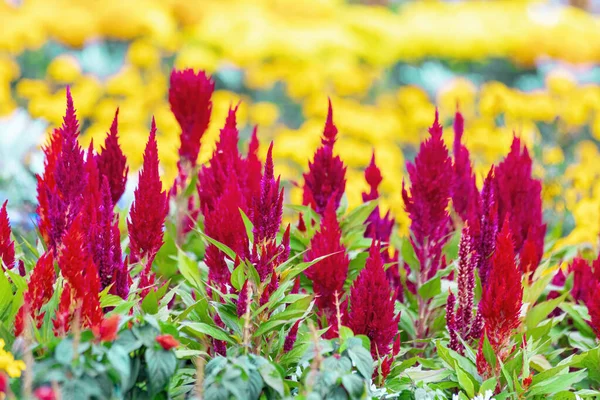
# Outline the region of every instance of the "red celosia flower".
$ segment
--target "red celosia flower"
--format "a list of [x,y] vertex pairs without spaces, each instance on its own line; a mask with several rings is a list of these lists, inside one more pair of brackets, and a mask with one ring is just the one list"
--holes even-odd
[[274,169],[272,155],[273,143],[271,143],[268,151],[263,174],[260,186],[260,194],[254,199],[250,217],[254,225],[253,230],[255,243],[259,245],[266,241],[274,240],[279,229],[281,223],[283,211],[283,189],[280,190],[280,177],[275,181],[274,174]]
[[375,357],[382,357],[390,352],[390,347],[398,331],[399,314],[396,315],[394,307],[396,294],[391,290],[385,273],[380,244],[373,241],[371,247],[365,268],[361,271],[352,288],[350,298],[351,308],[347,318],[347,324],[355,334],[365,334],[371,341],[371,354]]
[[589,295],[589,298],[587,302],[588,311],[590,316],[589,324],[593,329],[597,337],[600,339],[600,282],[594,281],[594,283],[592,286],[592,290]]
[[309,162],[309,171],[303,175],[305,180],[303,196],[303,204],[311,206],[318,214],[323,215],[326,207],[330,199],[333,199],[336,210],[339,206],[340,202],[345,190],[346,180],[346,168],[339,156],[333,156],[333,149],[338,131],[333,122],[332,107],[330,100],[327,118],[322,139],[322,144],[315,153],[313,162]]
[[235,178],[242,196],[240,203],[244,212],[248,213],[248,201],[253,198],[261,179],[260,168],[256,169],[253,153],[256,151],[257,141],[251,142],[250,154],[248,159],[244,159],[238,151],[239,133],[237,128],[236,117],[237,107],[230,110],[224,127],[221,131],[219,141],[213,154],[207,166],[203,166],[198,175],[198,192],[202,211],[213,210],[224,191],[228,181]]
[[316,303],[321,313],[323,313],[328,317],[335,314],[335,297],[343,295],[343,288],[347,275],[349,263],[349,259],[345,252],[345,248],[341,242],[341,230],[336,215],[336,200],[332,196],[324,212],[319,231],[315,234],[311,240],[309,248],[305,255],[305,261],[311,261],[322,256],[329,255],[327,257],[308,268],[305,272],[306,276],[312,280],[314,293],[317,295]]
[[526,147],[522,147],[519,138],[514,137],[510,152],[505,159],[495,170],[496,198],[497,196],[499,221],[503,221],[510,214],[510,228],[514,235],[515,251],[520,255],[522,272],[534,272],[543,256],[544,238],[546,227],[542,219],[541,181],[532,178],[532,160]]
[[18,323],[15,321],[15,336],[19,336],[22,332],[24,319],[26,315],[30,315],[33,319],[39,329],[40,329],[45,313],[40,310],[51,298],[54,292],[53,286],[55,281],[55,276],[54,261],[51,252],[46,252],[38,260],[31,274],[28,285],[28,288],[24,295],[24,304],[20,309],[17,318]]
[[34,396],[36,400],[54,400],[58,399],[52,387],[47,385],[43,385],[45,386],[38,387],[33,393]]
[[159,175],[159,163],[156,136],[156,125],[153,117],[149,140],[145,148],[143,166],[139,176],[139,182],[134,194],[134,200],[130,212],[130,217],[128,224],[130,243],[130,260],[135,263],[146,257],[146,268],[149,272],[152,261],[163,243],[163,225],[168,212],[167,194],[162,190],[162,185]]
[[587,304],[590,299],[590,297],[596,287],[596,283],[600,283],[600,255],[591,265],[584,259],[580,257],[576,257],[569,266],[569,271],[573,273],[573,286],[571,290],[571,294],[575,300]]
[[117,109],[109,132],[105,140],[104,146],[100,154],[96,156],[98,168],[101,176],[107,177],[110,188],[112,204],[116,205],[125,190],[129,168],[126,164],[126,157],[123,153],[118,141],[118,114],[119,110]]
[[442,247],[447,242],[451,228],[451,221],[447,210],[452,191],[454,173],[452,167],[452,162],[442,138],[442,127],[439,123],[437,110],[433,126],[429,130],[431,137],[422,143],[414,163],[407,163],[407,170],[409,174],[411,183],[410,196],[406,190],[403,182],[402,195],[406,210],[410,216],[413,247],[419,261],[425,277],[429,278],[435,275],[441,264]]
[[296,340],[299,327],[301,321],[299,318],[294,324],[286,336],[284,343],[283,349],[286,353],[292,350],[294,346]]
[[78,214],[82,206],[82,200],[86,182],[86,172],[84,166],[84,153],[78,142],[79,126],[76,116],[70,91],[67,86],[67,109],[62,125],[52,136],[50,144],[45,150],[47,158],[43,176],[38,178],[38,197],[40,204],[38,209],[40,217],[40,230],[48,245],[52,250],[56,250],[60,244],[62,237]]
[[97,339],[101,342],[110,342],[114,341],[117,337],[120,319],[120,315],[115,314],[108,318],[104,318],[99,326],[94,328],[94,333]]
[[492,166],[484,182],[480,198],[477,215],[471,219],[473,234],[473,242],[478,273],[483,287],[485,287],[491,264],[490,261],[495,248],[496,238],[498,230],[498,213],[494,183],[494,169]]
[[14,243],[11,239],[11,229],[7,211],[7,204],[8,200],[6,200],[0,210],[0,259],[2,263],[2,268],[6,267],[10,269],[12,268],[15,262],[15,252]]
[[156,340],[163,349],[168,351],[175,347],[179,346],[179,342],[172,336],[168,334],[164,335],[160,335],[156,337]]
[[82,327],[96,327],[101,323],[103,316],[99,301],[100,283],[98,273],[88,249],[81,217],[77,217],[65,235],[58,257],[58,264],[65,280],[65,284],[61,298],[58,311],[54,323],[56,333],[63,334],[67,332],[75,311],[79,309]]
[[458,352],[462,349],[462,345],[458,338],[458,328],[456,322],[456,314],[455,310],[456,298],[453,292],[449,290],[446,306],[446,326],[450,337],[449,348],[450,348]]
[[170,79],[169,98],[171,109],[181,128],[181,145],[179,151],[180,157],[188,161],[192,167],[196,165],[201,143],[201,139],[203,135],[208,127],[212,110],[212,103],[211,99],[214,89],[214,81],[202,71],[194,72],[194,69],[186,69],[179,71],[174,69],[171,73]]
[[476,211],[478,200],[478,191],[476,185],[475,176],[473,172],[468,149],[461,143],[463,132],[464,134],[464,120],[461,113],[457,112],[455,116],[454,127],[454,143],[453,147],[454,159],[453,167],[454,171],[454,186],[452,194],[453,207],[463,221],[467,221]]
[[256,193],[260,191],[262,179],[262,163],[260,159],[258,154],[260,145],[257,134],[257,127],[255,126],[251,137],[248,146],[248,154],[246,160],[248,171],[248,181],[247,185],[250,193]]
[[[389,244],[394,224],[394,219],[390,217],[389,210],[382,218],[378,204],[366,220],[367,226],[365,232],[365,237],[384,243]],[[365,179],[370,188],[369,192],[362,192],[362,198],[364,202],[369,201],[377,200],[379,197],[378,187],[382,181],[382,176],[380,171],[375,162],[375,153],[373,152],[370,164],[365,170]],[[399,266],[396,264],[390,267],[386,270],[386,274],[391,285],[398,295],[398,300],[403,302],[403,289],[400,275]],[[392,257],[387,249],[382,256],[385,264],[397,263],[398,259],[398,251]]]
[[[206,235],[219,242],[224,244],[233,250],[241,259],[245,259],[249,258],[249,246],[244,224],[239,210],[243,207],[243,196],[241,193],[234,173],[232,173],[221,196],[217,199],[219,206],[214,209],[205,209],[204,213],[205,217],[205,231]],[[209,268],[209,280],[224,289],[230,283],[230,272],[225,260],[225,254],[212,244],[207,247],[205,262]]]
[[0,394],[5,394],[7,390],[8,386],[8,378],[6,374],[2,372],[1,374],[0,372]]
[[492,264],[486,288],[483,293],[480,305],[480,309],[485,325],[485,332],[489,339],[490,343],[497,353],[504,349],[510,337],[512,330],[518,327],[520,323],[519,316],[522,303],[523,290],[521,282],[521,274],[516,264],[514,246],[508,221],[505,221],[497,239],[496,249],[492,258]]

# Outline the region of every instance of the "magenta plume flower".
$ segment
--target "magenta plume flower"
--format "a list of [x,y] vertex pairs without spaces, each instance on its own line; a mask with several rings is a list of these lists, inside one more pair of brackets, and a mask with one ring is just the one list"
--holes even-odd
[[349,259],[341,242],[341,231],[336,214],[336,199],[332,196],[325,209],[320,228],[311,240],[309,248],[305,255],[305,261],[312,261],[322,256],[329,255],[327,257],[308,268],[304,274],[313,282],[313,290],[316,296],[316,303],[321,313],[326,315],[328,319],[336,312],[335,300],[336,296],[340,297],[344,292],[343,288],[347,275],[349,263]]
[[139,174],[139,182],[134,194],[134,200],[131,207],[128,225],[130,244],[130,262],[136,262],[145,257],[147,261],[147,266],[150,266],[156,254],[163,243],[163,227],[168,211],[167,195],[162,189],[162,185],[159,175],[159,162],[156,135],[156,125],[153,117],[149,138],[145,151],[142,169]]
[[434,123],[429,130],[430,136],[421,146],[414,163],[407,163],[407,170],[411,181],[410,196],[403,183],[402,196],[411,221],[410,229],[413,236],[411,240],[425,277],[430,279],[440,267],[441,263],[442,248],[449,238],[451,230],[451,222],[448,212],[448,206],[452,193],[454,171],[452,167],[452,162],[442,138],[442,127],[439,123],[437,110]]
[[330,199],[333,198],[335,209],[338,208],[342,197],[345,191],[346,179],[346,168],[339,156],[333,156],[333,149],[338,131],[333,122],[333,114],[331,102],[330,100],[327,118],[322,139],[322,143],[315,153],[313,162],[309,162],[309,171],[303,175],[305,181],[304,185],[303,200],[303,205],[310,205],[318,214],[323,215]]
[[523,288],[521,282],[521,273],[516,264],[513,240],[508,221],[504,222],[502,230],[498,233],[496,249],[492,258],[492,264],[488,279],[487,285],[483,293],[479,308],[485,324],[485,331],[493,348],[498,352],[505,349],[512,332],[520,323],[519,317],[522,304]]
[[393,341],[398,332],[398,325],[400,314],[396,314],[394,306],[396,296],[390,287],[384,269],[384,262],[381,256],[380,244],[374,241],[371,246],[365,267],[360,273],[353,285],[350,296],[350,302],[351,308],[347,318],[347,323],[354,333],[367,335],[371,342],[371,354],[375,357],[383,357],[390,353]]
[[8,199],[3,204],[0,210],[0,257],[2,265],[2,269],[7,268],[11,269],[15,262],[15,254],[14,241],[11,240],[11,230],[10,223],[8,218],[7,207]]
[[117,204],[125,190],[129,168],[126,164],[126,157],[123,152],[118,141],[118,114],[119,110],[117,109],[109,132],[106,137],[105,142],[100,154],[96,156],[99,171],[101,176],[106,177],[110,186],[111,198],[113,205]]
[[44,174],[38,177],[38,198],[39,202],[38,211],[40,218],[40,231],[50,249],[56,251],[60,244],[64,234],[78,214],[82,206],[83,195],[86,182],[86,172],[84,166],[84,152],[78,142],[79,126],[76,116],[70,90],[67,86],[67,107],[62,126],[54,131],[49,144],[44,150],[46,157]]
[[178,70],[174,69],[171,73],[170,79],[169,98],[171,109],[182,130],[180,138],[181,142],[179,150],[179,154],[181,158],[188,161],[192,167],[196,165],[201,143],[201,139],[209,125],[212,109],[212,103],[211,99],[214,91],[214,81],[202,71],[195,72],[191,69]]
[[38,260],[31,274],[24,297],[24,302],[17,315],[15,323],[15,336],[20,336],[24,327],[24,319],[27,314],[32,317],[38,329],[41,327],[45,313],[41,311],[42,306],[46,304],[51,298],[54,292],[53,286],[55,281],[56,272],[54,266],[54,260],[51,253],[47,252],[42,255]]
[[498,230],[498,206],[496,200],[496,191],[494,183],[494,169],[492,166],[484,182],[479,201],[477,216],[471,219],[476,265],[483,288],[487,283],[487,279],[491,265],[491,258],[495,248],[496,241],[496,237]]
[[590,297],[587,303],[588,312],[590,316],[588,323],[592,328],[598,339],[600,339],[600,282],[594,281],[592,285],[592,290],[590,293]]
[[254,241],[258,244],[275,239],[277,233],[281,224],[283,211],[283,189],[280,189],[280,178],[274,179],[274,170],[272,154],[273,143],[271,143],[268,151],[263,174],[260,186],[260,197],[255,199],[251,213],[251,218],[253,225]]
[[498,203],[498,211],[499,221],[503,221],[510,214],[509,224],[514,236],[515,251],[520,255],[522,272],[526,273],[535,271],[543,255],[544,239],[546,228],[542,216],[541,181],[532,178],[532,160],[526,147],[522,147],[519,138],[514,137],[510,151],[506,158],[495,170],[496,195]]
[[464,222],[470,219],[476,212],[478,201],[478,192],[468,149],[461,143],[464,130],[464,120],[461,113],[457,112],[455,116],[454,127],[454,143],[453,147],[454,161],[453,165],[454,175],[454,187],[452,193],[452,200],[454,209]]

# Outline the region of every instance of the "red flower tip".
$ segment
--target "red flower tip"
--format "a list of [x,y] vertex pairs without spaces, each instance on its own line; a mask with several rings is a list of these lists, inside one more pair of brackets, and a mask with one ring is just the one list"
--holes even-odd
[[180,157],[189,161],[193,167],[196,164],[201,144],[201,139],[208,127],[212,111],[212,95],[214,91],[214,81],[203,71],[194,72],[193,69],[178,70],[174,69],[171,73],[170,79],[169,98],[171,109],[182,130],[180,138],[181,144],[179,151]]
[[145,149],[143,165],[139,177],[139,182],[134,194],[134,200],[130,212],[130,217],[128,224],[131,251],[130,256],[134,263],[146,256],[150,265],[163,243],[163,225],[168,212],[167,194],[162,189],[162,185],[159,175],[159,163],[156,136],[156,125],[153,117],[149,139]]
[[96,156],[99,171],[101,175],[107,178],[110,186],[111,197],[113,205],[116,205],[125,190],[129,168],[126,164],[126,157],[123,152],[118,141],[118,117],[119,109],[117,108],[110,130],[106,137],[104,145],[101,149],[101,153]]
[[156,337],[156,340],[163,349],[168,351],[169,350],[176,347],[180,344],[172,335],[167,334],[165,335],[160,335]]
[[347,324],[355,334],[363,334],[369,337],[371,341],[371,353],[375,358],[378,354],[381,357],[390,353],[390,348],[398,332],[398,323],[400,315],[395,313],[394,305],[396,296],[387,279],[381,254],[380,244],[373,240],[365,267],[361,272],[352,287],[350,298],[351,309],[347,319]]
[[324,136],[322,141],[323,145],[332,146],[334,145],[338,131],[337,128],[333,122],[333,113],[332,104],[330,99],[328,99],[328,112],[323,136]]
[[55,395],[54,391],[51,386],[45,385],[40,387],[39,387],[35,390],[33,394],[36,400],[56,400],[57,398],[56,393]]
[[117,337],[120,319],[120,315],[114,314],[108,318],[104,318],[99,327],[93,330],[97,338],[102,342],[110,342],[114,341]]
[[346,182],[346,168],[339,156],[333,156],[333,148],[337,133],[337,129],[333,123],[331,103],[329,110],[322,139],[322,144],[315,153],[313,162],[309,162],[309,171],[303,175],[305,180],[303,196],[303,205],[310,205],[318,213],[322,215],[330,198],[334,198],[336,210],[339,205],[345,190]]
[[2,266],[3,270],[5,267],[11,269],[15,262],[15,254],[14,241],[11,240],[11,230],[10,223],[8,218],[7,207],[8,200],[5,200],[0,211],[0,258],[3,264]]
[[510,229],[507,215],[507,219],[497,237],[496,248],[492,258],[487,284],[480,303],[480,309],[485,325],[485,331],[494,349],[499,351],[505,347],[513,330],[518,327],[520,323],[519,316],[522,305],[523,288],[521,282],[521,274],[516,265],[513,239]]
[[313,284],[313,291],[317,296],[316,303],[321,312],[329,316],[334,314],[335,310],[335,295],[343,293],[343,286],[347,275],[349,263],[349,259],[345,252],[345,248],[341,242],[341,230],[337,220],[335,203],[333,198],[331,198],[324,212],[319,231],[315,234],[311,240],[309,248],[305,255],[305,261],[311,261],[322,256],[329,255],[327,257],[308,268],[305,273],[308,278],[312,280]]

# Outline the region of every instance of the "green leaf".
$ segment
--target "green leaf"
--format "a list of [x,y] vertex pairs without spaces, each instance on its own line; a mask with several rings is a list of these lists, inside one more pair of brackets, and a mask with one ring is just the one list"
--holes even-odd
[[471,377],[461,368],[457,365],[456,369],[456,373],[458,381],[461,387],[467,394],[470,398],[474,397],[475,393],[475,389],[474,384]]
[[342,220],[340,224],[342,231],[347,231],[353,227],[358,227],[356,226],[364,227],[366,221],[369,216],[378,205],[378,201],[369,201],[362,204],[355,208],[346,215]]
[[342,384],[348,393],[350,394],[351,398],[356,398],[358,399],[362,397],[365,392],[366,386],[366,382],[357,375],[355,374],[349,374],[342,376]]
[[486,334],[483,339],[484,340],[482,348],[483,350],[484,358],[491,367],[493,371],[496,367],[497,359],[496,355]]
[[226,255],[232,260],[235,260],[236,256],[235,252],[230,248],[224,244],[221,243],[211,238],[203,232],[202,231],[198,231],[199,234],[208,241],[208,242],[216,247]]
[[585,378],[587,374],[587,370],[582,370],[565,374],[560,374],[531,386],[528,392],[529,396],[543,395],[556,393],[568,389],[574,384],[579,382]]
[[436,276],[423,284],[418,290],[419,295],[425,300],[432,298],[440,293],[441,293],[441,276]]
[[55,350],[55,359],[61,364],[65,366],[70,366],[72,363],[74,358],[74,354],[73,341],[68,338],[61,341],[57,346]]
[[231,275],[231,283],[234,288],[238,291],[240,291],[244,285],[245,279],[244,267],[244,263],[240,263],[234,270]]
[[0,321],[7,321],[13,297],[13,293],[12,286],[8,279],[2,271],[0,271]]
[[270,363],[267,361],[258,368],[258,369],[261,376],[266,384],[277,392],[280,396],[284,397],[284,385],[283,380],[277,369]]
[[145,353],[145,359],[147,367],[147,371],[148,383],[151,393],[156,394],[163,391],[165,389],[176,370],[177,364],[177,360],[174,352],[162,349],[148,348]]
[[247,236],[249,240],[249,243],[252,244],[254,243],[253,224],[245,213],[241,208],[238,208],[239,211],[241,215],[245,228]]
[[359,373],[366,379],[370,379],[372,376],[374,371],[373,360],[369,351],[368,351],[361,346],[355,346],[347,350],[348,355],[355,365]]
[[151,289],[143,300],[141,306],[143,311],[148,314],[156,314],[158,311],[158,299],[155,290]]
[[416,256],[414,249],[412,245],[408,239],[403,239],[402,244],[401,251],[402,261],[406,262],[410,266],[410,270],[418,272],[420,269],[419,262]]
[[121,381],[121,386],[124,388],[128,386],[130,380],[131,370],[131,360],[128,353],[127,349],[117,344],[113,344],[111,348],[107,354],[107,359],[119,374]]
[[178,269],[185,279],[193,288],[197,289],[201,289],[203,286],[198,266],[194,261],[190,259],[186,253],[180,249],[177,255],[177,261]]
[[181,324],[183,328],[187,328],[195,335],[202,334],[210,336],[218,340],[226,341],[230,344],[236,344],[232,339],[227,333],[220,329],[212,326],[205,323],[199,322],[188,322],[186,321]]
[[480,385],[479,393],[484,394],[485,394],[485,392],[489,390],[493,392],[494,392],[497,385],[497,380],[494,378],[490,378],[482,383],[481,387]]
[[123,303],[125,301],[119,296],[114,295],[110,294],[108,294],[100,297],[100,304],[102,308],[109,307],[114,307]]
[[538,326],[542,321],[546,320],[548,316],[559,304],[563,302],[566,297],[569,293],[567,292],[557,298],[547,301],[538,304],[531,309],[530,309],[525,318],[527,329],[530,330]]

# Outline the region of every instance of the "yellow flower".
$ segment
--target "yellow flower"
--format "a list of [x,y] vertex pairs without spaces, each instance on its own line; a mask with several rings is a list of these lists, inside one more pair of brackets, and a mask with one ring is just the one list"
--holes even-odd
[[47,72],[47,77],[59,83],[66,84],[71,83],[79,77],[81,73],[81,69],[79,63],[75,57],[68,55],[61,55],[52,60],[52,62],[48,65]]
[[250,116],[250,123],[253,125],[258,125],[260,129],[260,127],[269,127],[276,123],[279,116],[279,110],[276,104],[265,102],[258,102],[251,105],[249,110]]
[[147,68],[155,66],[160,60],[160,54],[157,48],[152,45],[149,41],[145,40],[136,40],[130,45],[127,56],[130,62],[135,66],[141,68]]
[[5,343],[3,339],[0,339],[0,370],[5,372],[12,378],[17,378],[21,376],[21,372],[25,370],[26,366],[24,362],[20,360],[15,360],[13,355],[9,352],[4,349]]

